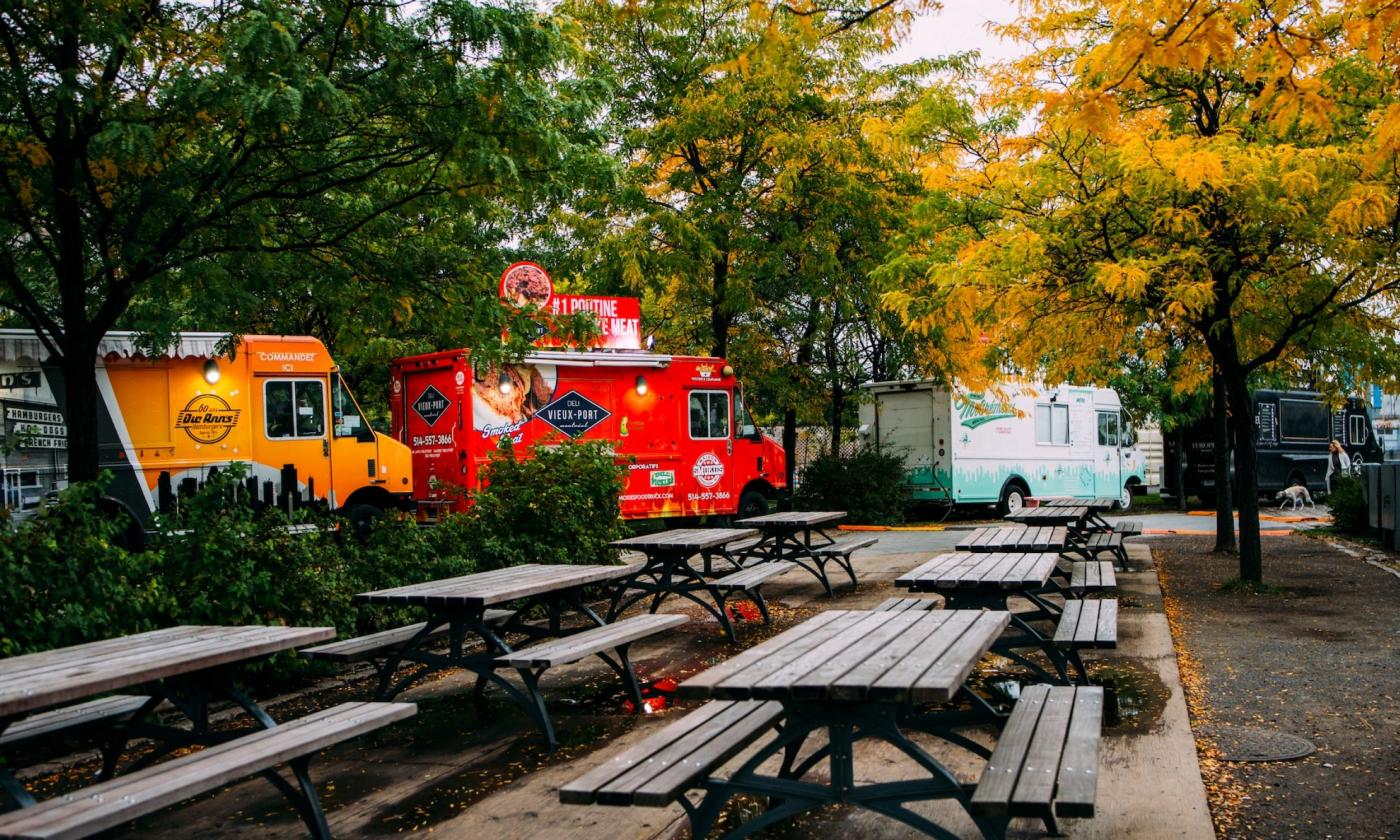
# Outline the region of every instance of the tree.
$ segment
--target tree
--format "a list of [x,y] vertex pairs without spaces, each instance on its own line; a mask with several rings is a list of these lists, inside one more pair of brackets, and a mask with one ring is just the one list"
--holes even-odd
[[[587,99],[586,85],[554,78],[567,46],[557,27],[524,4],[491,6],[448,0],[399,7],[341,0],[247,4],[119,0],[99,6],[63,0],[46,4],[10,4],[0,15],[0,161],[5,189],[0,195],[0,305],[35,330],[62,371],[67,405],[74,408],[98,402],[93,362],[101,336],[121,322],[167,332],[193,310],[206,313],[230,302],[268,318],[267,296],[282,318],[292,310],[377,286],[376,316],[393,306],[406,315],[424,284],[453,285],[450,261],[405,259],[409,245],[427,230],[441,236],[445,199],[526,191],[533,180],[564,165],[572,153],[565,121],[571,106],[556,104],[559,90]],[[69,410],[69,479],[93,479],[97,473],[96,414]],[[436,269],[402,285],[406,272],[386,265]]]
[[[886,298],[918,334],[940,339],[936,355],[954,368],[986,373],[1008,365],[1058,378],[1093,368],[1124,346],[1159,361],[1175,335],[1192,337],[1184,351],[1196,374],[1179,384],[1183,393],[1199,390],[1201,371],[1218,371],[1233,425],[1240,526],[1240,577],[1262,580],[1251,381],[1260,373],[1297,374],[1322,352],[1359,375],[1388,381],[1395,375],[1400,229],[1394,161],[1400,122],[1392,61],[1397,31],[1373,2],[1338,12],[1309,3],[1206,2],[1050,2],[1036,3],[1008,32],[1036,46],[1033,54],[1004,73],[996,90],[1001,122],[960,150],[956,167],[939,159],[934,177],[957,208],[975,208],[978,223],[942,226],[937,276],[906,276],[913,285]],[[985,353],[967,339],[980,331],[990,338]],[[1022,113],[1034,114],[1024,130],[1008,129]]]

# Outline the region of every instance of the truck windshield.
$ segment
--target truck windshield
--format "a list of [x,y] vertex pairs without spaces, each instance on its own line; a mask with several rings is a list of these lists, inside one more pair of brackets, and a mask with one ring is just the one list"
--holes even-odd
[[369,430],[362,413],[342,377],[337,372],[332,379],[332,406],[334,435],[338,438],[349,437],[362,438]]

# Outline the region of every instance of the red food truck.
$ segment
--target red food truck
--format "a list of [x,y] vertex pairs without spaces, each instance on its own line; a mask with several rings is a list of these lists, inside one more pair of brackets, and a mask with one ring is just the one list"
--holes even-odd
[[764,514],[769,499],[786,485],[786,456],[779,443],[761,432],[744,404],[742,388],[724,359],[610,350],[541,350],[517,364],[474,366],[468,350],[449,350],[395,360],[391,372],[392,435],[412,450],[413,492],[422,519],[432,520],[445,510],[461,509],[467,502],[458,488],[476,489],[481,471],[504,435],[522,450],[536,443],[570,439],[610,441],[627,473],[620,503],[623,518]]

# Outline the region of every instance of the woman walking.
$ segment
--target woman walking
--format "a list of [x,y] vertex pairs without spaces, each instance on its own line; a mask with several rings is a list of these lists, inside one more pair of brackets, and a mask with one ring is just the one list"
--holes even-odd
[[1351,462],[1349,456],[1337,440],[1333,438],[1329,444],[1328,464],[1325,477],[1326,489],[1329,497],[1332,491],[1331,482],[1334,474],[1346,474],[1350,472]]

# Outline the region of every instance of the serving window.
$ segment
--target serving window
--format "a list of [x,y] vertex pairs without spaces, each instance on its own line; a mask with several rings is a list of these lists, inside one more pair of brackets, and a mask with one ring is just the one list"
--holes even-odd
[[291,439],[324,437],[325,433],[325,383],[318,379],[299,379],[295,380],[269,380],[264,383],[264,419],[266,436],[271,439]]
[[730,394],[726,391],[692,391],[689,397],[689,419],[690,437],[697,440],[720,439],[728,439],[730,431]]

